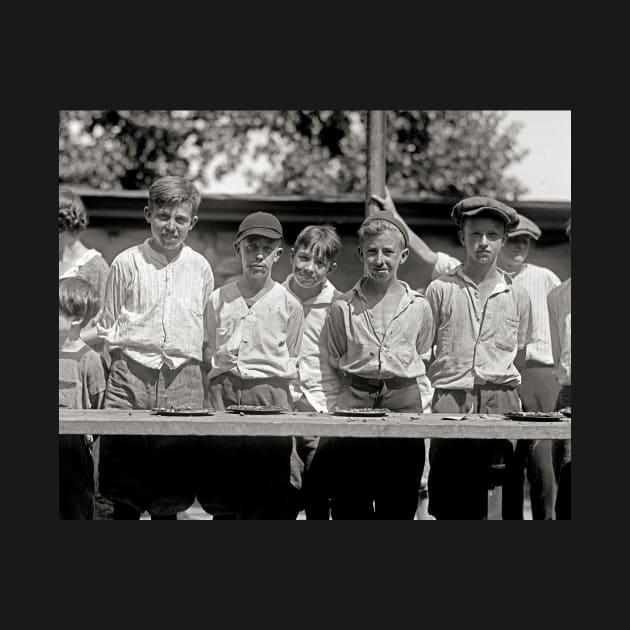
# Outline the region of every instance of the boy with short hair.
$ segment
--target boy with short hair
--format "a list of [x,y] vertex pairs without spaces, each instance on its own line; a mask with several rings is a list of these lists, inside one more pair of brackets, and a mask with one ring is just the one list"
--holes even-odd
[[[569,278],[551,291],[547,297],[555,377],[561,388],[555,406],[556,410],[571,406],[571,278]],[[571,518],[571,440],[554,440],[553,447],[553,461],[556,477],[558,481],[558,488],[555,509],[555,517],[560,520],[567,520]],[[571,239],[571,220],[569,219],[566,232]]]
[[[339,390],[340,380],[336,371],[330,364],[327,357],[327,337],[324,325],[331,304],[343,294],[327,279],[336,266],[336,259],[341,249],[341,241],[334,227],[327,225],[311,225],[304,228],[297,237],[291,252],[292,271],[283,284],[302,304],[304,311],[304,329],[298,362],[298,378],[292,384],[295,411],[318,412],[327,413],[334,409]],[[330,475],[329,447],[330,439],[326,437],[298,437],[292,455],[292,482],[301,492],[301,501],[308,519],[329,519]]]
[[[100,356],[81,339],[80,333],[100,310],[100,300],[97,291],[90,283],[79,277],[59,279],[59,329],[61,344],[59,348],[59,407],[74,409],[98,409],[101,405],[106,385],[104,371]],[[75,519],[90,520],[94,518],[94,467],[91,451],[91,436],[79,435],[59,435],[59,511],[61,519]]]
[[[181,177],[169,176],[156,180],[150,188],[148,203],[144,210],[145,218],[151,229],[151,237],[119,254],[112,263],[107,282],[105,304],[99,324],[99,335],[106,340],[112,359],[104,407],[120,409],[150,409],[154,407],[201,407],[203,400],[202,347],[204,342],[203,311],[213,289],[213,275],[209,262],[183,242],[197,223],[201,196],[193,184]],[[153,519],[176,519],[177,512],[187,509],[195,501],[189,467],[190,439],[170,436],[102,436],[100,467],[101,493],[114,503],[113,519],[139,519],[143,511],[148,511]]]
[[[430,347],[435,331],[430,307],[425,297],[397,278],[398,268],[408,257],[408,236],[404,225],[389,212],[380,212],[366,218],[359,231],[358,253],[364,265],[364,275],[355,286],[332,305],[327,322],[329,361],[344,375],[337,403],[337,408],[387,408],[393,411],[421,413],[423,408],[418,378],[426,372],[422,356]],[[413,519],[418,505],[418,495],[424,463],[424,441],[420,439],[378,438],[343,438],[334,440],[335,480],[332,501],[332,514],[334,519]]]
[[[205,324],[208,343],[205,354],[205,362],[209,370],[205,403],[216,409],[225,409],[231,405],[273,405],[288,410],[292,409],[290,382],[298,376],[297,365],[303,329],[303,309],[298,300],[281,285],[271,278],[272,268],[282,254],[282,226],[274,215],[264,212],[257,212],[247,216],[240,224],[234,246],[235,252],[241,261],[243,273],[239,280],[226,284],[212,293],[205,312]],[[247,519],[287,518],[290,511],[290,457],[293,440],[289,437],[227,437],[202,437],[198,454],[197,499],[205,510],[215,515]]]
[[[502,413],[521,410],[518,388],[521,380],[519,370],[524,364],[526,345],[532,341],[531,304],[526,288],[513,282],[509,275],[497,268],[497,257],[508,236],[508,230],[518,224],[518,215],[514,209],[496,200],[486,197],[470,197],[455,204],[451,215],[459,227],[459,238],[466,251],[466,263],[430,283],[427,289],[427,298],[434,314],[436,354],[428,372],[435,390],[432,408],[434,413]],[[438,519],[482,519],[487,517],[487,490],[492,481],[492,464],[503,456],[509,460],[511,447],[507,441],[461,439],[432,439],[430,449],[429,494],[429,512]]]

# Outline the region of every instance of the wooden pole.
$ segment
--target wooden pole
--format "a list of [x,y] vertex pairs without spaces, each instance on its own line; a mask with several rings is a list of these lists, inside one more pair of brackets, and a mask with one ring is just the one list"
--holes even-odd
[[366,217],[379,209],[378,205],[369,200],[372,193],[382,197],[385,195],[386,173],[385,141],[386,135],[386,113],[383,111],[368,111],[367,130],[367,178],[365,212]]

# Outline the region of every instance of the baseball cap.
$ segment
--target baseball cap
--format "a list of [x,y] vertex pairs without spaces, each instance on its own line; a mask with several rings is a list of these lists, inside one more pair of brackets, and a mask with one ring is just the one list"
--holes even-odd
[[523,235],[527,235],[535,240],[539,239],[542,233],[540,228],[532,221],[526,217],[518,213],[518,223],[516,227],[509,231],[508,237],[510,238],[516,236]]
[[258,235],[274,239],[281,239],[283,235],[282,227],[278,219],[273,215],[269,213],[260,211],[247,215],[240,224],[238,229],[236,241],[237,243],[247,236]]
[[404,248],[408,247],[408,233],[404,223],[389,210],[382,211],[377,211],[368,216],[362,223],[361,228],[366,225],[375,220],[383,220],[397,227],[402,234],[404,239]]
[[495,214],[506,223],[508,232],[518,224],[518,213],[514,209],[499,201],[489,197],[477,196],[464,199],[457,203],[452,209],[451,216],[457,224],[461,227],[464,218],[474,216],[482,211],[491,212]]

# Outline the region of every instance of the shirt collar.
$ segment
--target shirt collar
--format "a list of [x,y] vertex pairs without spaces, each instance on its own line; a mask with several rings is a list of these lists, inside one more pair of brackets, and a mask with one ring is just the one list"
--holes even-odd
[[149,243],[151,236],[142,243],[142,248],[147,257],[154,261],[164,265],[175,264],[187,255],[186,250],[191,249],[185,244],[183,244],[178,256],[171,261],[170,261],[162,254],[149,245]]
[[[326,278],[323,284],[322,289],[317,295],[303,302],[304,305],[312,306],[319,304],[331,304],[337,292],[336,287]],[[291,294],[297,297],[290,287],[290,281],[294,278],[293,274],[290,274],[282,284]]]
[[[491,295],[510,290],[514,282],[512,276],[507,272],[497,267],[497,271],[501,278],[492,291]],[[460,264],[456,268],[446,274],[448,275],[457,276],[465,282],[474,286],[477,287],[476,283],[464,273],[463,269],[464,265]]]
[[[404,305],[412,302],[419,297],[423,297],[422,293],[411,288],[406,282],[399,279],[398,282],[402,285],[405,290],[405,294],[404,298],[405,300]],[[352,294],[359,296],[363,300],[367,302],[365,295],[362,290],[362,282],[365,278],[361,278],[351,289]],[[401,306],[403,305],[401,302]]]

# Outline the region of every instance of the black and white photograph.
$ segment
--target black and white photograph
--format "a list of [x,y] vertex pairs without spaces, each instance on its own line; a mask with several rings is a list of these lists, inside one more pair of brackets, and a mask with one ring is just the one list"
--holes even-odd
[[472,110],[61,110],[59,114],[59,363],[58,518],[62,520],[571,520],[571,113],[570,109]]

